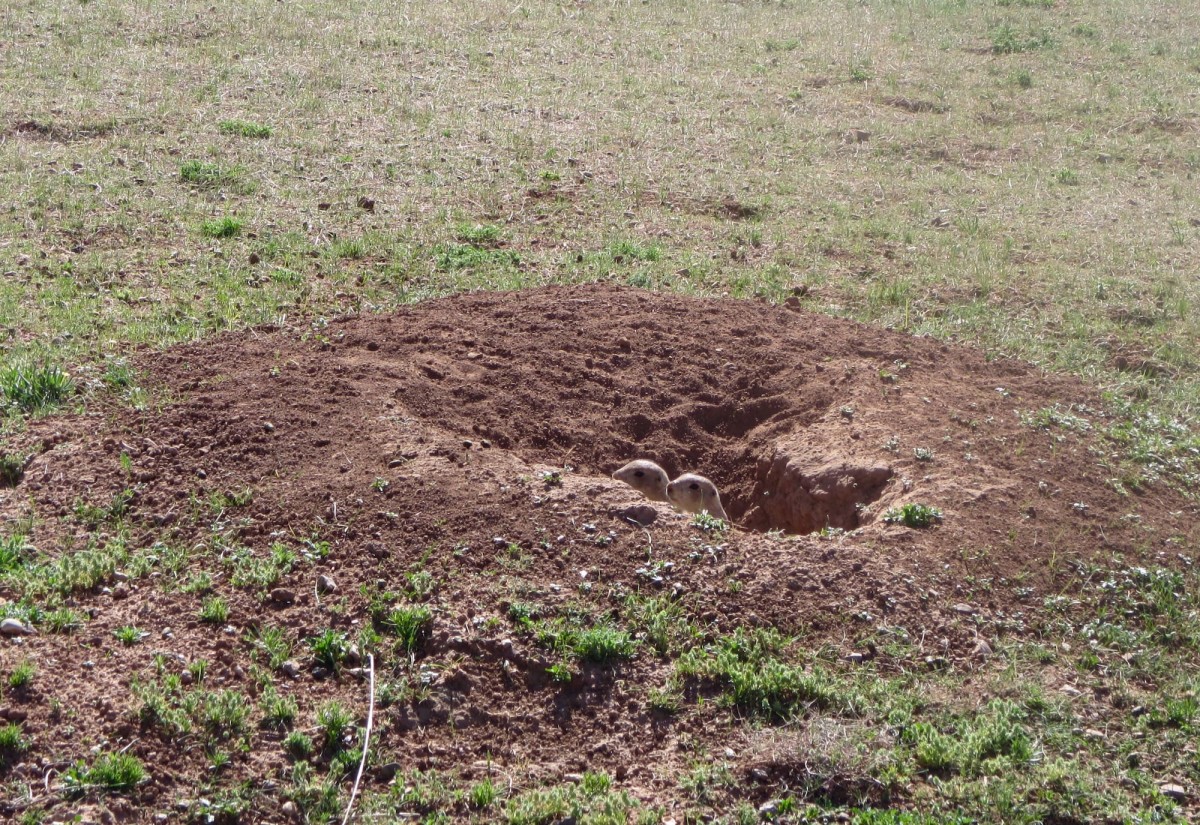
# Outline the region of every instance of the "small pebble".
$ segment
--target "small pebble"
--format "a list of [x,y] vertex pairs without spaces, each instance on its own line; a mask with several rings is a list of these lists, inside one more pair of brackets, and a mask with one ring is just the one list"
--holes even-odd
[[317,578],[317,591],[323,594],[333,593],[337,591],[337,585],[335,581],[332,577],[325,575],[319,575]]
[[293,660],[286,660],[280,667],[280,671],[285,675],[291,678],[295,678],[299,676],[301,669],[300,664]]

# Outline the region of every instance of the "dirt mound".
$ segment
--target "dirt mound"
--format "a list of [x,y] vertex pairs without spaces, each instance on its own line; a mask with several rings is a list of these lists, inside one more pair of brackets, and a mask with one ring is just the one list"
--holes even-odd
[[[1186,533],[1194,529],[1178,499],[1162,489],[1130,496],[1110,482],[1093,393],[1076,382],[969,350],[765,304],[694,299],[602,286],[454,296],[391,315],[342,319],[303,336],[271,330],[227,336],[145,357],[139,366],[154,403],[141,413],[122,408],[37,421],[9,449],[36,452],[19,485],[0,492],[5,521],[29,524],[31,543],[52,560],[119,536],[127,555],[89,585],[68,591],[64,603],[91,616],[76,636],[42,633],[19,644],[58,678],[16,705],[36,745],[25,760],[33,774],[100,741],[126,747],[153,766],[154,782],[140,789],[138,815],[165,810],[208,772],[204,756],[172,745],[130,692],[130,678],[153,679],[152,652],[180,662],[211,661],[206,684],[255,693],[261,663],[246,632],[268,624],[286,629],[303,659],[304,642],[328,627],[351,634],[370,624],[374,597],[428,572],[437,584],[421,594],[434,613],[422,660],[431,664],[429,686],[383,710],[376,762],[401,770],[436,767],[467,777],[483,758],[527,777],[605,767],[644,799],[668,799],[678,791],[670,773],[686,759],[678,739],[730,736],[687,712],[667,721],[647,706],[645,690],[663,682],[668,665],[647,654],[614,667],[591,667],[562,687],[546,674],[553,659],[509,624],[513,604],[527,598],[552,606],[639,590],[670,593],[714,633],[764,623],[832,640],[856,639],[882,620],[940,640],[943,655],[967,657],[976,640],[970,616],[1021,609],[1001,588],[964,607],[963,580],[1023,581],[1033,590],[1051,585],[1063,560],[1146,553],[1146,524]],[[620,517],[639,497],[608,474],[633,458],[652,458],[674,474],[698,471],[720,484],[737,531],[708,535],[662,505],[648,530]],[[298,700],[302,717],[331,696],[361,707],[363,686],[351,679],[311,673],[305,670],[279,687]],[[259,730],[254,747],[225,770],[228,781],[259,781],[287,770],[277,733]],[[196,617],[203,591],[186,585],[208,573],[231,608],[219,631]],[[892,522],[904,504],[937,507],[942,521],[923,531]],[[308,548],[268,581],[254,575],[279,547]],[[112,633],[131,624],[153,632],[148,645],[119,645]],[[50,698],[70,702],[72,735],[53,713]],[[337,581],[334,595],[313,586],[318,573]],[[378,790],[392,777],[384,770],[367,778]],[[269,788],[255,809],[277,811]]]

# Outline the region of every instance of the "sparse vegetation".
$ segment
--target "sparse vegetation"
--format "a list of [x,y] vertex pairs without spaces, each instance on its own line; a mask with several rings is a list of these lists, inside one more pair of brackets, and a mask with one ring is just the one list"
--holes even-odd
[[[595,823],[846,821],[863,825],[1184,821],[1196,811],[1200,602],[1194,535],[1157,522],[1169,486],[1194,499],[1200,486],[1199,218],[1190,199],[1200,162],[1194,139],[1200,14],[1188,3],[748,3],[548,4],[406,4],[403,13],[363,0],[297,17],[261,1],[215,8],[117,1],[28,4],[7,20],[5,87],[14,104],[0,134],[0,374],[0,612],[38,631],[5,641],[4,707],[23,722],[0,722],[0,815],[28,823],[131,813],[107,793],[187,822],[340,821],[360,754],[353,740],[367,703],[357,661],[374,653],[380,705],[360,821]],[[1065,497],[1056,477],[1010,489],[1020,506],[987,537],[923,565],[888,565],[893,542],[936,542],[976,515],[953,494],[954,522],[922,534],[877,530],[875,504],[859,509],[863,526],[752,537],[702,515],[685,531],[605,527],[583,537],[558,515],[591,503],[557,470],[489,493],[537,496],[532,509],[485,531],[400,505],[427,460],[476,461],[487,420],[467,452],[429,444],[410,467],[371,466],[312,431],[296,443],[346,467],[355,484],[279,521],[295,453],[250,479],[225,448],[275,451],[321,410],[238,421],[212,408],[162,439],[145,422],[201,404],[231,377],[180,357],[161,372],[141,366],[162,347],[268,325],[348,365],[360,354],[341,320],[455,292],[594,281],[789,304],[800,324],[810,310],[978,348],[1084,378],[1102,401],[1045,406],[1006,381],[992,407],[926,398],[937,435],[875,430],[865,446],[920,498],[923,480],[988,455],[1000,417],[1025,424],[1003,447],[1024,468],[1034,448],[1087,456],[1107,497]],[[683,358],[644,327],[586,365],[626,444],[657,445],[601,382],[616,360]],[[653,754],[600,738],[564,758],[577,729],[648,713],[672,747],[670,774]],[[839,392],[843,366],[816,353],[795,356],[829,380],[828,422],[854,434],[877,423],[876,398]],[[483,715],[503,723],[507,690],[525,703],[512,719],[521,759],[457,761]],[[881,351],[865,371],[887,403],[921,390],[931,364]],[[509,358],[500,330],[460,351],[419,344],[464,371],[441,379],[475,392],[470,375]],[[701,339],[713,386],[751,405],[760,387]],[[577,433],[549,430],[519,446],[595,467],[602,455],[571,454]],[[655,778],[664,809],[637,804],[646,776],[597,773],[628,753]],[[938,508],[913,502],[883,512],[884,521],[921,529],[941,521]],[[785,600],[824,611],[821,625],[766,626]],[[59,685],[117,676],[131,687],[83,699]],[[370,424],[406,436],[401,385],[396,408],[373,410]],[[299,366],[280,351],[260,381],[284,387]],[[805,576],[761,569],[767,543],[777,559],[803,558]],[[356,365],[329,386],[331,404],[353,398]],[[340,592],[313,594],[316,573],[336,573]],[[1075,513],[1067,537],[1046,513],[1059,505]],[[1034,549],[1038,565],[1021,567],[1001,557]],[[530,706],[561,714],[535,732]]]
[[941,521],[942,517],[941,509],[923,504],[910,502],[896,507],[889,508],[883,515],[883,520],[887,523],[897,523],[912,528],[925,528]]
[[267,126],[248,121],[232,119],[219,121],[218,129],[221,134],[260,139],[269,138],[272,134],[272,129]]
[[82,760],[75,763],[64,771],[63,776],[64,787],[69,795],[76,796],[93,792],[104,793],[121,793],[130,791],[147,777],[142,762],[133,755],[118,753],[101,753],[90,765]]
[[204,221],[200,227],[200,231],[203,236],[210,238],[231,238],[239,234],[245,225],[242,220],[228,216],[217,219]]
[[75,390],[75,385],[69,374],[57,365],[35,364],[10,364],[0,369],[0,392],[5,403],[24,413],[40,413],[52,409],[67,400]]

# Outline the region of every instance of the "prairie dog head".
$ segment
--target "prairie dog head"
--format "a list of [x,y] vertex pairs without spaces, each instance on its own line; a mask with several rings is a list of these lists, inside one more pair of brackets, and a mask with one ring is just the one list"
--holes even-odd
[[645,496],[648,500],[664,502],[668,501],[667,489],[669,480],[667,473],[656,463],[646,460],[635,460],[625,465],[612,474],[612,478],[625,483]]
[[688,473],[680,476],[666,486],[667,499],[675,506],[684,512],[695,513],[706,511],[711,515],[728,522],[729,518],[724,511],[717,488],[709,479],[699,475]]

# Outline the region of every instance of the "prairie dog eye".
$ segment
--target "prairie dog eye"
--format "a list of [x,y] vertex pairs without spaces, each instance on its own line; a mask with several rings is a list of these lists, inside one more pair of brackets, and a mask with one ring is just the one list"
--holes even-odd
[[638,470],[633,474],[637,477],[640,478],[644,476],[644,471]]
[[697,483],[693,482],[689,484],[689,489],[693,490],[697,490],[699,489],[699,485]]

